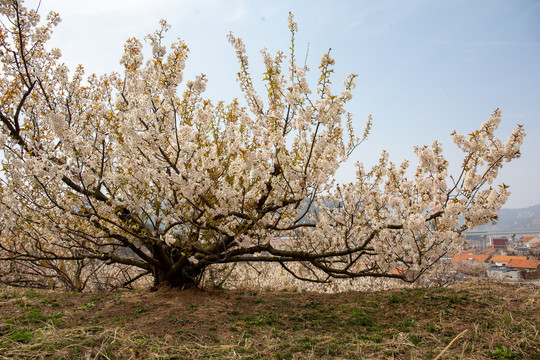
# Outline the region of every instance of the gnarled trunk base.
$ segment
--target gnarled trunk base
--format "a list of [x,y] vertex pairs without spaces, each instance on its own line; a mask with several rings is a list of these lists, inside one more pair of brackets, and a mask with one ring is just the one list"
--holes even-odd
[[154,291],[161,287],[168,287],[182,289],[196,288],[199,284],[200,276],[201,272],[194,273],[192,266],[189,266],[173,273],[166,271],[162,269],[155,268],[153,273],[154,277],[154,284],[152,288]]

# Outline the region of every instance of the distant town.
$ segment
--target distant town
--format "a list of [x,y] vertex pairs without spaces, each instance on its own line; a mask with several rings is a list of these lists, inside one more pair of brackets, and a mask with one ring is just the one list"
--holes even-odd
[[529,281],[538,282],[540,279],[540,236],[525,236],[517,239],[515,235],[509,238],[502,236],[492,236],[482,235],[482,241],[469,243],[472,244],[467,249],[448,260],[452,263],[461,264],[467,263],[473,266],[477,263],[481,267],[485,267],[485,276],[492,279],[512,281]]

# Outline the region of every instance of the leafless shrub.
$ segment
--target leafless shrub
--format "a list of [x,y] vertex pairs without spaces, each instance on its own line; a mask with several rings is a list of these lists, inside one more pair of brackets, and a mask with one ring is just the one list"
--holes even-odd
[[456,261],[457,262],[451,263],[454,270],[458,275],[462,275],[471,277],[482,278],[487,278],[487,269],[492,266],[489,264],[478,262]]
[[453,285],[456,281],[460,275],[456,271],[454,263],[447,261],[440,261],[436,263],[417,280],[417,285],[425,287],[445,287]]
[[27,287],[47,289],[58,289],[70,291],[110,291],[123,288],[145,287],[150,284],[147,272],[137,271],[131,267],[118,264],[110,265],[102,261],[86,260],[58,260],[24,261],[20,260],[0,261],[0,284],[18,287]]
[[324,273],[318,274],[308,274],[320,278],[318,282],[308,282],[296,276],[303,274],[307,276],[306,272],[312,271],[299,262],[288,265],[289,271],[278,264],[272,263],[237,263],[233,265],[215,265],[209,268],[201,280],[201,286],[208,288],[241,289],[259,289],[271,291],[308,291],[330,293],[367,290],[381,290],[385,289],[410,286],[410,284],[400,280],[383,278],[367,277],[352,279],[337,279],[324,277]]

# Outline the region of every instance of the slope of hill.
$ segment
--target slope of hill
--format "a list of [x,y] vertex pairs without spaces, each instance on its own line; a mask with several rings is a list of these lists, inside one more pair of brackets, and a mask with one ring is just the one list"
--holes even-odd
[[499,213],[499,220],[497,224],[480,226],[474,229],[474,231],[493,231],[516,230],[540,230],[540,204],[531,207],[518,209],[502,209]]

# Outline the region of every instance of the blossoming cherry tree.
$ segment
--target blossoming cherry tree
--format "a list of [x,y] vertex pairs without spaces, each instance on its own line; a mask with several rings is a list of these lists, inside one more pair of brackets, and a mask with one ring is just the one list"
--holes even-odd
[[[288,25],[292,36],[289,54],[263,52],[265,96],[256,91],[242,39],[228,35],[239,62],[238,82],[245,98],[227,103],[203,97],[207,79],[204,74],[184,83],[183,72],[189,49],[181,39],[166,47],[163,39],[170,26],[162,20],[160,29],[144,38],[151,50],[151,58],[145,61],[142,42],[134,38],[127,40],[122,58],[123,74],[87,75],[81,65],[72,72],[61,61],[60,50],[46,47],[53,29],[60,21],[58,14],[50,13],[42,25],[38,12],[25,8],[21,0],[1,0],[0,11],[3,18],[0,28],[0,144],[3,155],[0,191],[0,261],[21,261],[38,266],[56,261],[72,262],[85,260],[109,264],[121,264],[154,274],[155,282],[180,287],[195,286],[210,265],[243,262],[275,262],[299,279],[324,282],[337,278],[372,277],[402,278],[412,281],[445,254],[461,246],[465,230],[495,220],[509,193],[506,185],[492,185],[504,162],[517,158],[525,132],[518,126],[504,142],[494,136],[502,116],[498,109],[477,131],[467,135],[453,134],[453,139],[464,155],[460,173],[451,177],[439,142],[415,149],[419,162],[415,172],[408,169],[408,163],[393,164],[385,152],[371,170],[358,164],[354,181],[338,185],[332,176],[369,133],[371,117],[362,136],[354,135],[352,115],[345,110],[355,84],[353,74],[346,77],[341,91],[336,92],[331,83],[334,61],[327,53],[322,56],[317,85],[308,84],[308,68],[297,64],[293,46],[297,27],[291,14]],[[392,268],[412,269],[408,277]],[[276,238],[288,239],[277,244]]]

